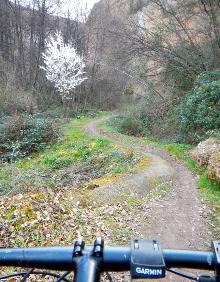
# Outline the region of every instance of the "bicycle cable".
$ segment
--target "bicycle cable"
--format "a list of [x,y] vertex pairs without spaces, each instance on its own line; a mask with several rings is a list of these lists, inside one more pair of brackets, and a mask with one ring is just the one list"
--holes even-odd
[[64,280],[64,278],[72,272],[68,271],[64,273],[62,274],[64,275],[59,276],[61,277],[57,279],[56,282],[60,282],[60,281]]
[[25,282],[31,274],[32,272],[33,274],[34,268],[33,268],[29,270],[20,281],[21,282]]
[[108,279],[110,282],[114,282],[114,281],[111,274],[108,272],[106,272],[106,275]]
[[0,276],[0,280],[3,280],[16,277],[23,276],[25,276],[19,281],[22,282],[26,281],[29,276],[32,275],[50,276],[56,278],[57,278],[56,282],[59,282],[63,280],[65,282],[73,282],[65,277],[71,272],[66,272],[61,275],[55,273],[44,271],[34,271],[34,269],[30,269],[29,271],[25,272],[16,273],[2,276]]
[[185,278],[195,281],[197,281],[197,277],[196,276],[192,276],[188,274],[183,273],[169,268],[166,268],[166,270],[172,273]]

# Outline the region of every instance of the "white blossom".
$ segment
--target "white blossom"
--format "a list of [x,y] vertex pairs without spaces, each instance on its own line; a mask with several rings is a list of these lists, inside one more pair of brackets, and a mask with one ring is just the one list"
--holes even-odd
[[67,99],[71,98],[71,91],[82,83],[86,79],[85,74],[85,64],[82,57],[78,55],[74,47],[68,44],[64,44],[64,42],[60,33],[57,33],[55,37],[50,38],[47,43],[47,48],[46,52],[42,54],[44,62],[44,66],[40,66],[46,73],[47,79],[53,83],[55,87],[59,92],[63,99]]

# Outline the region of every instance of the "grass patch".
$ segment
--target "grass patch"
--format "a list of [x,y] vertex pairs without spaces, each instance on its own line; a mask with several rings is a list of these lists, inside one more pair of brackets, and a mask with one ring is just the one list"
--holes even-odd
[[212,215],[211,213],[211,218],[214,224],[214,230],[216,234],[216,236],[219,236],[220,232],[220,184],[213,180],[208,179],[205,174],[201,174],[198,182],[198,186],[201,190],[203,194],[206,198],[210,204],[213,210]]
[[[207,175],[206,177],[203,173],[203,176],[202,174],[198,182],[198,184],[199,188],[204,189],[205,189],[209,192],[214,191],[219,194],[219,197],[220,195],[220,188],[219,184],[215,181],[207,178]],[[220,201],[220,197],[219,198]]]
[[32,191],[38,189],[45,189],[49,187],[53,188],[67,186],[74,186],[74,179],[81,183],[80,176],[76,177],[72,171],[76,170],[75,167],[81,167],[85,176],[82,182],[86,182],[91,179],[107,174],[113,175],[125,172],[127,169],[138,161],[133,155],[118,147],[112,145],[110,141],[104,138],[93,138],[84,132],[83,127],[91,118],[85,117],[81,117],[72,120],[72,121],[62,126],[63,136],[54,144],[49,146],[42,152],[22,160],[17,161],[12,164],[4,164],[0,169],[0,195],[6,194],[10,191],[21,192]]
[[193,147],[190,145],[183,144],[179,144],[173,143],[175,144],[168,144],[162,145],[163,148],[172,155],[176,157],[178,159],[184,161],[188,159],[189,157],[189,152]]
[[[110,141],[103,138],[93,138],[84,132],[83,125],[91,119],[85,118],[81,118],[73,120],[64,126],[63,131],[63,135],[58,142],[50,146],[43,152],[26,159],[18,161],[11,165],[7,164],[0,168],[0,184],[3,188],[1,192],[3,194],[14,188],[16,193],[0,198],[0,224],[4,227],[0,231],[0,243],[6,247],[50,245],[65,245],[72,244],[73,240],[78,237],[78,231],[89,244],[95,235],[104,236],[107,242],[111,242],[119,240],[127,241],[134,232],[135,235],[136,229],[132,233],[127,220],[133,221],[132,216],[136,200],[134,197],[130,202],[116,203],[112,205],[99,206],[95,205],[89,200],[90,192],[82,185],[73,189],[73,180],[77,176],[77,172],[73,172],[77,167],[83,176],[84,185],[89,181],[104,176],[113,180],[132,167],[139,164],[140,160],[132,151],[113,144]],[[66,182],[72,173],[74,177],[70,179],[69,187]],[[129,230],[120,234],[119,230]],[[88,178],[84,176],[89,173]],[[80,169],[84,169],[82,173]]]

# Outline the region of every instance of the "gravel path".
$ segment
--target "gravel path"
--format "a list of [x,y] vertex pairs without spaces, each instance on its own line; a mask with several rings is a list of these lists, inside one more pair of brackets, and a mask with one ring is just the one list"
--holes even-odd
[[[205,203],[202,199],[197,189],[196,178],[184,165],[175,159],[166,152],[157,148],[150,146],[146,146],[138,145],[125,141],[116,135],[104,132],[96,127],[101,120],[101,119],[88,123],[85,127],[86,131],[93,136],[102,136],[107,138],[126,147],[131,147],[136,150],[159,157],[168,162],[175,171],[176,176],[173,188],[165,197],[158,201],[154,201],[149,210],[149,204],[146,202],[146,210],[142,213],[147,213],[146,220],[146,224],[139,224],[140,233],[144,238],[161,240],[163,248],[206,250],[210,250],[210,245],[213,238],[208,218],[208,209]],[[171,275],[169,279],[174,281],[179,280],[179,278]]]

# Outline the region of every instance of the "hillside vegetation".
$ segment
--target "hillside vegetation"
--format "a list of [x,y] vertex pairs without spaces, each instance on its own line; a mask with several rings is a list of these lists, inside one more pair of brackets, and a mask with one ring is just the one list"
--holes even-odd
[[53,144],[45,147],[43,151],[31,157],[25,157],[10,164],[4,163],[0,168],[0,192],[2,196],[8,193],[21,193],[31,191],[42,191],[47,188],[58,188],[80,186],[94,178],[98,178],[105,174],[112,175],[128,170],[128,168],[138,162],[138,157],[136,157],[130,152],[126,152],[122,149],[112,146],[108,140],[101,138],[93,138],[87,135],[81,128],[88,120],[88,118],[78,118],[66,124],[62,124],[62,134],[58,141],[53,140]]
[[211,136],[220,137],[220,71],[216,70],[217,71],[203,73],[197,77],[193,88],[186,96],[182,102],[170,108],[164,105],[162,107],[166,107],[166,111],[161,112],[161,108],[156,109],[157,105],[154,100],[150,99],[139,102],[137,105],[130,107],[128,114],[117,119],[117,127],[119,132],[137,136],[147,136],[151,138],[157,138],[161,140],[168,141],[172,140],[178,143],[186,143],[195,144]]
[[[28,113],[32,115],[39,111],[48,110],[51,106],[65,108],[65,115],[72,111],[82,111],[119,108],[129,104],[136,105],[131,108],[130,113],[121,126],[130,134],[136,130],[133,134],[148,135],[161,139],[171,139],[181,143],[196,143],[210,136],[219,134],[219,78],[220,46],[219,42],[220,30],[220,6],[217,0],[188,0],[170,1],[166,0],[140,1],[109,1],[103,0],[95,4],[90,14],[82,22],[76,15],[75,19],[56,16],[52,13],[49,1],[41,1],[31,0],[29,6],[22,6],[19,1],[12,2],[5,0],[0,3],[1,34],[0,51],[0,102],[1,116]],[[60,31],[60,39],[63,43],[59,45],[66,44],[66,50],[73,50],[80,55],[85,66],[86,80],[77,87],[62,93],[57,87],[55,83],[47,79],[48,75],[45,71],[45,65],[48,54],[48,40],[52,40],[56,33]],[[65,77],[61,70],[60,77]]]

